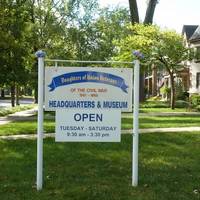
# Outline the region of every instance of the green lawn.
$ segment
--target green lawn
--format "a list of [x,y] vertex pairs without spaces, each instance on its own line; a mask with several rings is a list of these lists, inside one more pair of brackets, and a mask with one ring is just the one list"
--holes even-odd
[[[139,125],[140,128],[161,128],[178,127],[190,127],[195,126],[193,127],[200,126],[200,116],[141,116],[139,119],[140,124]],[[127,129],[133,128],[132,127],[132,118],[123,118],[122,121],[122,128]]]
[[123,134],[121,143],[55,143],[53,139],[44,139],[44,189],[38,193],[35,188],[36,166],[36,140],[0,140],[0,199],[5,200],[20,200],[24,199],[33,200],[170,200],[195,200],[200,199],[200,185],[199,160],[200,150],[199,146],[200,142],[200,133],[168,133],[144,134],[140,136],[139,165],[139,186],[135,188],[131,186],[131,162],[132,136]]
[[[0,135],[9,135],[26,134],[33,134],[37,132],[37,121],[35,120],[33,121],[23,121],[11,122],[7,124],[3,125],[0,126]],[[44,132],[51,133],[51,132],[55,132],[55,121],[53,120],[45,120],[44,125]]]

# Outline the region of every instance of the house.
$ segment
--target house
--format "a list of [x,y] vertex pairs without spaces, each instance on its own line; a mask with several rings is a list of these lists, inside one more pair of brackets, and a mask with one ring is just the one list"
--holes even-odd
[[[191,61],[187,61],[183,63],[183,67],[175,74],[174,73],[176,83],[179,84],[180,82],[182,86],[182,90],[186,92],[189,92],[190,95],[198,93],[200,94],[200,26],[196,25],[184,25],[182,30],[182,34],[185,39],[185,43],[186,47],[194,49],[195,58]],[[160,70],[153,66],[151,68],[150,66],[148,72],[146,72],[145,77],[145,86],[147,94],[147,97],[153,96],[160,95],[160,90],[162,87],[166,87],[170,88],[170,82],[168,73],[164,70]],[[165,98],[164,95],[163,98]]]
[[185,25],[184,24],[182,33],[185,39],[187,47],[194,49],[195,59],[194,59],[191,61],[187,62],[186,67],[188,67],[189,71],[189,83],[190,83],[188,92],[189,90],[190,95],[197,93],[200,93],[200,26],[194,25],[195,26],[189,25]]

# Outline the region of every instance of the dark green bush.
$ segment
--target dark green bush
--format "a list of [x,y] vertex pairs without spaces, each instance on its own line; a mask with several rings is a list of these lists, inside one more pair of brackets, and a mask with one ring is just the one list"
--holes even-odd
[[199,113],[200,111],[200,106],[199,104],[196,108]]
[[192,94],[194,95],[191,95],[190,100],[192,107],[196,107],[200,105],[200,95],[196,94]]
[[189,93],[186,91],[182,92],[181,92],[176,95],[177,100],[184,100],[184,101],[188,100],[189,97]]
[[189,102],[182,100],[177,100],[175,103],[175,107],[178,108],[188,108],[190,104],[189,103]]

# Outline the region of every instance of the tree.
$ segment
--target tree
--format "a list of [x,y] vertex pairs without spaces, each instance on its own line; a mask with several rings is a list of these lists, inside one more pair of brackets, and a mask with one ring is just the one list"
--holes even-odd
[[174,76],[182,67],[181,62],[188,59],[190,54],[188,49],[184,46],[183,37],[175,32],[173,31],[161,31],[161,33],[159,39],[161,41],[156,41],[156,43],[154,47],[153,46],[152,56],[163,65],[168,73],[169,73],[171,86],[171,102],[170,104],[172,109],[175,109],[175,83]]
[[145,56],[144,60],[141,60],[143,66],[151,65],[152,63],[159,62],[166,70],[169,74],[171,83],[171,108],[174,109],[175,107],[175,85],[174,76],[176,72],[183,67],[181,64],[181,62],[188,59],[189,55],[189,51],[184,45],[182,36],[173,31],[165,30],[161,30],[159,27],[139,24],[137,24],[129,28],[133,33],[132,35],[127,37],[123,39],[117,44],[119,49],[118,56],[114,59],[122,60],[126,59],[127,60],[131,60],[130,49],[137,49],[144,52]]
[[0,41],[1,57],[1,75],[3,78],[3,83],[9,85],[11,89],[11,103],[14,108],[15,105],[15,89],[16,83],[24,83],[28,79],[26,66],[25,65],[25,61],[28,55],[29,51],[27,47],[26,34],[25,34],[27,26],[27,20],[28,14],[26,11],[26,4],[24,0],[14,1],[10,0],[8,1],[1,1],[0,4],[1,11],[0,14],[1,21],[0,22],[1,27],[0,32],[1,37]]
[[136,0],[129,0],[129,6],[130,10],[131,20],[132,25],[136,24],[134,23],[139,23],[139,16],[137,2]]
[[72,5],[68,5],[72,7],[72,8],[67,20],[70,21],[69,27],[66,31],[68,34],[69,40],[72,42],[73,46],[74,58],[80,60],[91,60],[93,56],[93,50],[95,46],[96,37],[93,24],[96,20],[97,16],[99,12],[98,10],[99,6],[97,1],[93,0],[87,1],[89,0],[76,0],[71,2]]
[[[144,22],[142,23],[147,24],[152,24],[153,22],[153,18],[156,6],[158,2],[158,0],[147,0],[147,6]],[[139,13],[137,4],[137,0],[129,0],[129,5],[131,17],[131,22],[133,26],[136,23],[140,23],[139,17]]]
[[128,34],[127,25],[130,16],[128,14],[127,9],[123,8],[118,8],[118,7],[113,9],[107,8],[100,10],[99,16],[96,20],[92,25],[93,36],[91,39],[92,45],[89,47],[92,47],[89,51],[91,55],[91,60],[110,60],[115,54],[115,46],[113,42],[115,40],[119,40],[124,37]]
[[145,17],[144,22],[144,24],[152,24],[153,22],[153,18],[156,6],[158,2],[158,0],[148,0],[148,4]]
[[37,104],[37,60],[34,56],[35,52],[39,49],[46,51],[48,57],[55,57],[61,59],[96,60],[106,60],[111,58],[115,52],[115,47],[112,42],[115,39],[120,39],[126,31],[126,24],[129,19],[129,15],[126,9],[117,8],[113,10],[111,9],[99,9],[98,2],[94,0],[10,0],[0,2],[0,50],[1,64],[0,83],[1,87],[8,83],[12,88],[12,104],[14,107],[15,87],[27,83],[35,90],[35,101]]
[[[156,5],[158,2],[158,0],[148,0],[147,2],[147,6],[145,18],[143,23],[146,24],[152,24],[153,22],[153,18],[156,6]],[[139,17],[139,13],[137,4],[137,0],[129,0],[129,4],[131,17],[131,21],[132,25],[133,25],[140,22]],[[140,72],[140,101],[144,101],[145,96],[144,95],[144,77],[143,72]]]
[[65,17],[64,23],[69,24],[65,30],[67,37],[68,41],[71,41],[72,52],[72,56],[67,58],[82,60],[106,60],[110,59],[113,55],[115,51],[115,45],[111,42],[115,39],[119,39],[124,36],[124,34],[126,31],[126,25],[129,20],[129,15],[127,9],[118,7],[113,9],[107,8],[100,9],[96,0],[78,0],[72,1],[69,5],[71,11],[66,19]]
[[[41,49],[45,51],[49,57],[57,56],[57,58],[61,58],[65,55],[66,57],[71,56],[71,52],[72,46],[69,39],[67,39],[66,31],[66,27],[70,25],[67,22],[68,16],[71,11],[68,5],[73,1],[69,1],[59,0],[55,1],[49,0],[28,0],[29,5],[28,10],[29,14],[29,20],[31,24],[30,31],[29,46],[32,52],[33,56],[37,50]],[[35,103],[37,103],[37,98],[38,94],[37,93],[38,89],[37,84],[38,71],[37,62],[36,58],[32,59],[31,74],[30,84],[34,89],[34,93]]]

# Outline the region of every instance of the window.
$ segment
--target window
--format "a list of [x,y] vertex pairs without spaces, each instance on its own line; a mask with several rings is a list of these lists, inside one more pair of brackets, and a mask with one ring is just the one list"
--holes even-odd
[[195,58],[196,62],[199,62],[200,60],[200,47],[196,47],[195,50]]
[[196,88],[200,88],[200,72],[199,72],[197,73],[196,74]]

